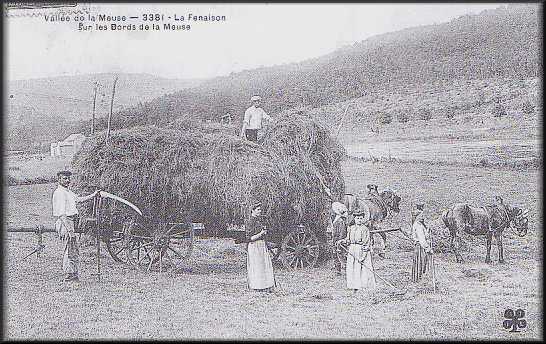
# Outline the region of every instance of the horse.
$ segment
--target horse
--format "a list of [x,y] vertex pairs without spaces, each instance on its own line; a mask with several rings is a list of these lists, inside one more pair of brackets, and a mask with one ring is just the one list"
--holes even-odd
[[498,249],[499,263],[504,263],[502,240],[503,231],[509,227],[515,231],[516,235],[522,237],[526,235],[528,231],[528,211],[517,207],[513,207],[506,205],[501,206],[495,205],[490,205],[483,207],[476,207],[472,206],[467,203],[456,203],[442,213],[441,217],[444,224],[450,231],[450,246],[454,253],[458,263],[462,263],[463,259],[459,251],[460,245],[460,233],[463,231],[471,235],[478,236],[486,236],[486,243],[487,251],[485,263],[491,263],[490,253],[491,249],[492,237],[494,236],[498,245]]
[[[372,195],[368,195],[364,197],[356,196],[352,194],[345,194],[342,198],[341,202],[347,207],[349,216],[348,223],[352,223],[352,214],[356,209],[360,209],[364,207],[368,209],[370,214],[370,224],[372,229],[376,229],[375,224],[379,223],[383,221],[394,213],[399,213],[400,211],[399,205],[401,200],[401,198],[395,194],[393,190],[386,189],[376,196]],[[386,247],[386,233],[378,233],[381,237],[383,241],[383,247]]]

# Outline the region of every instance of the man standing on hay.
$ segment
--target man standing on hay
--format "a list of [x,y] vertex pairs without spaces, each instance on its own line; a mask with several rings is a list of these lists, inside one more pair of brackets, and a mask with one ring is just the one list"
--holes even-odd
[[430,230],[429,230],[424,221],[424,204],[416,204],[412,212],[413,223],[412,226],[412,236],[415,243],[414,254],[412,268],[412,281],[417,282],[421,279],[422,275],[426,273],[428,264],[430,264],[433,252],[431,242]]
[[370,219],[370,213],[365,208],[354,210],[353,215],[355,223],[347,229],[347,234],[346,238],[338,241],[338,245],[347,245],[349,248],[344,248],[347,252],[346,274],[347,288],[355,291],[367,288],[373,290],[376,286],[376,282],[372,259],[372,250],[370,229],[367,224]]
[[241,133],[241,137],[253,142],[257,142],[258,137],[258,133],[262,128],[262,123],[263,119],[271,121],[272,119],[261,107],[261,97],[256,95],[251,97],[252,106],[251,106],[245,111]]
[[63,243],[64,248],[63,257],[63,271],[66,275],[64,281],[69,282],[75,282],[79,280],[78,272],[79,270],[79,246],[77,242],[75,231],[79,220],[79,213],[76,207],[76,203],[84,202],[92,199],[100,192],[97,190],[88,196],[79,197],[67,188],[70,186],[72,172],[68,171],[61,171],[57,173],[58,179],[58,187],[54,192],[52,198],[53,215],[56,219],[55,225],[55,229]]
[[261,219],[261,203],[257,202],[251,208],[251,213],[249,221],[245,224],[246,236],[248,242],[247,247],[247,263],[248,283],[249,289],[260,291],[272,292],[275,283],[271,258],[266,245],[265,238],[267,231],[262,224]]

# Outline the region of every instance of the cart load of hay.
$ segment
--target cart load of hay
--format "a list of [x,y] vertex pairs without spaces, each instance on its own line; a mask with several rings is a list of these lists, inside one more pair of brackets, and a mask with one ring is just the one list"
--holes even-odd
[[[331,137],[328,130],[309,117],[293,114],[278,118],[257,144],[246,141],[227,131],[201,124],[178,121],[165,128],[152,126],[124,129],[112,132],[107,143],[105,133],[100,133],[86,140],[82,147],[73,159],[74,183],[77,190],[84,192],[99,188],[122,197],[138,206],[142,211],[145,219],[151,223],[186,222],[203,222],[206,227],[224,230],[230,224],[241,224],[248,213],[248,206],[257,201],[262,202],[264,218],[269,228],[291,228],[294,224],[303,223],[316,230],[322,231],[326,229],[329,200],[324,188],[329,188],[333,198],[339,198],[344,191],[344,184],[340,164],[345,155],[345,149]],[[124,208],[120,204],[108,203],[110,208]],[[103,212],[103,216],[116,213],[113,209]]]

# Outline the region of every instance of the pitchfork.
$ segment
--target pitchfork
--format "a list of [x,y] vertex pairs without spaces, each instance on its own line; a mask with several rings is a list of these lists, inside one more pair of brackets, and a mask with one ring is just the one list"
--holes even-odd
[[407,293],[407,289],[399,289],[397,288],[386,280],[386,279],[382,277],[374,271],[370,269],[364,264],[362,263],[364,259],[360,260],[353,254],[342,245],[340,245],[347,254],[351,255],[360,265],[370,272],[374,274],[374,276],[381,280],[382,281],[394,290],[393,296],[394,295],[403,295]]

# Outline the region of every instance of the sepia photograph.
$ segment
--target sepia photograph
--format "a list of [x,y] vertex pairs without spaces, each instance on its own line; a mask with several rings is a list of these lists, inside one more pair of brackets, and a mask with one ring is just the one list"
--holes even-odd
[[543,3],[139,3],[3,2],[3,234],[3,340],[426,340],[543,340],[542,248]]

